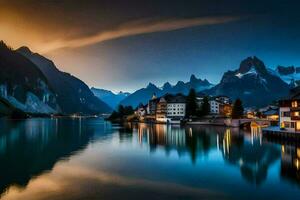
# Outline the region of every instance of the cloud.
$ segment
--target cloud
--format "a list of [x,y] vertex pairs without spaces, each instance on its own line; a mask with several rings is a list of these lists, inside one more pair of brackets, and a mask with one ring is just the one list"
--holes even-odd
[[82,36],[78,38],[72,39],[60,39],[52,41],[43,45],[40,49],[41,52],[44,53],[58,49],[65,48],[73,48],[86,46],[91,45],[102,42],[119,38],[149,33],[171,31],[191,27],[200,26],[221,24],[239,20],[243,17],[225,16],[220,17],[206,17],[187,19],[179,19],[155,20],[140,20],[126,23],[112,30],[100,31],[94,34],[87,36]]
[[[116,198],[122,197],[125,199],[132,197],[132,189],[134,187],[137,195],[139,191],[144,196],[146,192],[150,194],[154,192],[158,195],[162,195],[174,197],[183,196],[188,196],[192,198],[201,197],[207,199],[223,199],[228,196],[224,193],[213,189],[197,187],[174,182],[162,181],[120,175],[100,170],[96,170],[89,168],[76,165],[71,165],[67,163],[60,163],[60,165],[56,165],[52,171],[41,175],[31,180],[25,188],[21,188],[13,185],[9,187],[6,193],[2,196],[3,200],[20,199],[29,199],[33,200],[50,199],[71,199],[75,197],[83,199],[88,199],[96,196],[100,199],[105,199],[105,197]],[[98,188],[101,190],[91,190],[91,188]],[[115,194],[115,190],[120,192]]]

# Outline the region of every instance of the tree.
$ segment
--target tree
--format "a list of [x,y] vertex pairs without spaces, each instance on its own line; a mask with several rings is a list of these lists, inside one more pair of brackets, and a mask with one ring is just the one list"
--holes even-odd
[[206,95],[203,99],[203,103],[202,103],[200,112],[201,116],[204,116],[209,114],[210,112],[210,108],[209,99]]
[[242,103],[243,102],[239,99],[236,99],[236,101],[234,103],[232,111],[232,118],[234,119],[238,119],[243,117],[244,109]]
[[119,105],[118,108],[118,113],[120,117],[123,117],[125,114],[125,109],[123,105]]
[[118,112],[117,111],[113,111],[112,114],[107,118],[110,120],[114,120],[119,118],[120,117]]
[[196,116],[197,115],[198,105],[197,106],[196,91],[193,89],[191,89],[187,97],[186,112],[186,116],[188,117],[192,116]]
[[124,114],[127,115],[132,115],[134,112],[134,110],[132,106],[125,106],[124,110]]

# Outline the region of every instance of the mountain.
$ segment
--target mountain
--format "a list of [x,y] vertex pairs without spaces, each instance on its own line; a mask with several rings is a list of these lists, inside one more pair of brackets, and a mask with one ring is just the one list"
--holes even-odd
[[193,88],[198,92],[202,91],[203,90],[211,88],[213,85],[207,81],[205,78],[204,80],[196,78],[196,76],[195,75],[191,75],[190,79],[188,82],[178,81],[176,85],[172,85],[168,82],[167,82],[161,87],[160,88],[153,84],[154,83],[149,83],[147,87],[138,90],[133,93],[120,102],[120,104],[125,105],[125,106],[130,105],[134,107],[138,106],[140,103],[147,104],[148,100],[155,94],[157,96],[161,96],[167,94],[174,94],[181,93],[185,95],[189,93],[190,89]]
[[112,110],[107,104],[97,98],[92,92],[89,88],[84,82],[68,73],[62,72],[58,70],[54,63],[50,60],[36,53],[32,53],[29,48],[25,47],[21,47],[16,51],[27,58],[38,67],[38,68],[45,76],[56,95],[57,101],[60,106],[62,112],[67,114],[76,113],[90,114],[101,113],[107,113]]
[[1,71],[0,76],[0,96],[7,101],[14,107],[28,113],[47,113],[47,114],[60,112],[60,107],[57,101],[55,92],[42,72],[31,61],[17,52],[8,47],[3,41],[0,41],[0,67]]
[[102,89],[100,89],[92,87],[91,90],[92,91],[94,95],[107,104],[112,108],[116,108],[122,100],[126,98],[126,97],[130,95],[130,93],[126,92],[124,92],[120,91],[120,92],[116,94],[108,90]]
[[289,85],[286,83],[279,77],[267,68],[261,60],[254,56],[255,57],[249,57],[242,61],[240,65],[239,69],[232,71],[227,71],[223,76],[219,84],[204,92],[210,95],[227,95],[233,99],[240,98],[243,102],[245,106],[264,106],[287,95],[289,90]]
[[288,84],[292,87],[292,88],[300,85],[300,67],[290,66],[287,67],[283,66],[276,66],[278,67],[274,70],[269,70],[279,77]]

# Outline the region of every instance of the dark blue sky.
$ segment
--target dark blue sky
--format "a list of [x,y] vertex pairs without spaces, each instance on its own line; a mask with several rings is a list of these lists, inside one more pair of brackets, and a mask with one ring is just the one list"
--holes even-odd
[[[237,68],[241,60],[249,56],[255,55],[263,60],[268,67],[274,68],[278,65],[293,65],[300,66],[300,16],[299,12],[300,2],[287,0],[259,1],[219,1],[215,0],[205,1],[84,1],[44,1],[38,2],[31,0],[25,4],[15,1],[1,6],[10,12],[17,11],[19,16],[32,18],[30,25],[36,38],[40,36],[43,40],[20,38],[17,42],[16,38],[10,38],[0,31],[0,36],[9,43],[11,41],[14,47],[23,43],[37,51],[48,50],[42,53],[55,61],[60,69],[67,71],[79,77],[91,86],[110,89],[116,91],[121,90],[132,91],[146,85],[150,82],[160,85],[167,81],[174,84],[179,80],[187,81],[190,75],[194,74],[201,78],[205,78],[214,83],[218,83],[225,71]],[[188,25],[192,19],[218,18],[217,23],[210,24]],[[100,33],[107,33],[109,39],[99,39],[94,40],[94,36]],[[169,31],[168,20],[173,22],[179,27]],[[150,25],[161,23],[157,31],[149,30]],[[124,35],[124,30],[130,31],[134,30],[134,34]],[[227,17],[233,17],[236,19],[222,21],[218,20]],[[18,22],[12,17],[8,18],[9,23]],[[27,27],[19,21],[14,27],[22,26]],[[136,29],[140,30],[141,26],[143,31],[136,33]],[[180,24],[179,20],[188,20]],[[84,44],[87,38],[89,44]],[[122,36],[115,37],[115,33]],[[39,11],[32,13],[33,9]],[[56,14],[51,13],[55,10]]]

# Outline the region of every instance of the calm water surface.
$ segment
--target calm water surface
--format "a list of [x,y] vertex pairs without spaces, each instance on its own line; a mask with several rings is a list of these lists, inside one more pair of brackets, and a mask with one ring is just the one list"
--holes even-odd
[[300,148],[294,145],[282,145],[266,141],[261,135],[255,131],[251,133],[235,129],[229,129],[221,127],[197,126],[183,127],[175,126],[138,124],[134,125],[113,125],[100,119],[31,119],[22,121],[16,121],[0,120],[0,199],[49,199],[53,200],[62,199],[200,199],[300,199]]

